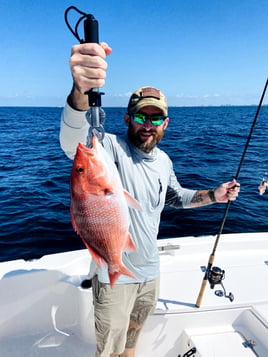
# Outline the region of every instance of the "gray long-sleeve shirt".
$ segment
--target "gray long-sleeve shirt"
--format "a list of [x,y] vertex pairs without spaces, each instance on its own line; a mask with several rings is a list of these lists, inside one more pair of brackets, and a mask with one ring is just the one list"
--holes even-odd
[[[105,134],[103,144],[105,148],[110,154],[118,169],[123,186],[140,204],[142,208],[141,211],[133,209],[129,209],[131,225],[129,231],[134,241],[137,251],[135,252],[124,252],[122,256],[124,265],[137,277],[137,281],[127,276],[121,275],[116,283],[121,283],[142,282],[154,279],[159,276],[159,256],[156,241],[159,228],[160,216],[165,204],[178,208],[186,208],[190,207],[190,203],[196,191],[183,188],[178,182],[174,172],[172,163],[168,155],[158,148],[155,148],[151,154],[145,153],[130,143],[126,136],[117,136],[109,134]],[[60,137],[61,147],[69,158],[73,158],[75,153],[78,142],[85,143],[88,130],[88,124],[85,117],[85,112],[80,112],[73,110],[67,103],[62,113]],[[94,270],[97,270],[100,282],[108,283],[109,280],[106,268],[98,269],[94,265]]]

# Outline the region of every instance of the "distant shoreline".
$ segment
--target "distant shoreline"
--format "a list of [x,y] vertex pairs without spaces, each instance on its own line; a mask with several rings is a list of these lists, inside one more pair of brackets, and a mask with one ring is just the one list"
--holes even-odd
[[[187,105],[181,106],[175,106],[169,105],[169,108],[212,108],[231,107],[257,107],[258,105],[259,104],[239,105],[226,104],[226,105],[194,105],[185,106]],[[14,105],[7,105],[9,106],[0,105],[0,108],[54,108],[63,109],[63,106],[34,106],[20,105],[22,106]],[[122,109],[123,108],[127,108],[124,106],[103,106],[102,109],[118,108]],[[268,107],[268,104],[263,104],[262,107]]]

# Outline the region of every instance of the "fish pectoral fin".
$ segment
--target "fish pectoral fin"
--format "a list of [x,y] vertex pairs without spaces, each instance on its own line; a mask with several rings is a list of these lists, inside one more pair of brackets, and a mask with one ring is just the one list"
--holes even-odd
[[128,234],[127,243],[126,241],[125,249],[128,250],[132,251],[136,251],[136,248],[132,238],[130,234]]
[[130,193],[125,190],[124,191],[124,195],[126,200],[129,207],[134,208],[138,210],[142,210],[140,203],[133,197],[130,194]]

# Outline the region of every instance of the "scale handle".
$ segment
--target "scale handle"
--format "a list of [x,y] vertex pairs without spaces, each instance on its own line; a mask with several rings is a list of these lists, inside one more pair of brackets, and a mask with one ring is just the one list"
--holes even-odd
[[[89,13],[84,21],[84,38],[85,38],[84,42],[87,43],[99,43],[99,31],[98,22],[94,17],[94,16],[90,14]],[[88,95],[89,106],[92,108],[93,107],[101,107],[101,95],[104,93],[100,93],[98,88],[93,88],[95,89],[92,89],[87,93]],[[97,118],[95,125],[98,127],[99,125],[99,121]]]
[[99,33],[98,22],[94,17],[93,15],[89,14],[88,14],[84,22],[84,34],[85,40],[83,40],[87,43],[99,43]]

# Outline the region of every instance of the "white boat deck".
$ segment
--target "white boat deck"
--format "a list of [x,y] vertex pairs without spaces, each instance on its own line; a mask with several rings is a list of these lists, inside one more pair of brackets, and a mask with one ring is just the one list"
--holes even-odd
[[[234,296],[234,301],[215,295],[215,291],[222,288],[217,284],[213,290],[207,285],[203,301],[199,309],[195,305],[204,274],[201,267],[206,267],[216,237],[191,237],[161,240],[157,243],[168,250],[161,250],[161,290],[156,312],[148,320],[141,335],[137,348],[137,357],[182,357],[193,348],[197,349],[194,356],[212,357],[253,356],[268,357],[268,233],[222,234],[213,264],[225,270],[225,278],[223,282],[227,293],[232,292]],[[1,357],[30,357],[34,356],[73,357],[94,357],[95,350],[93,312],[91,301],[91,290],[80,289],[80,284],[88,272],[90,257],[87,250],[83,250],[46,256],[38,260],[27,262],[20,260],[0,263],[0,345]]]

